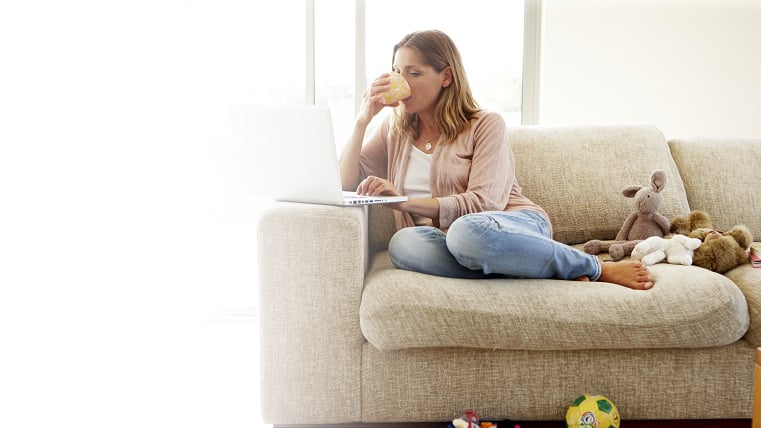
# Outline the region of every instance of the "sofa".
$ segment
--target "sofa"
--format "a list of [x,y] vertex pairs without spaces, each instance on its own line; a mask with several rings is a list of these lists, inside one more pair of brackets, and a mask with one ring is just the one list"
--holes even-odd
[[[263,420],[273,424],[309,424],[417,422],[446,422],[470,408],[493,420],[563,420],[568,405],[582,393],[603,394],[616,404],[623,420],[740,419],[752,417],[754,352],[761,344],[761,270],[744,263],[723,275],[699,267],[660,263],[649,267],[656,284],[648,291],[636,291],[608,283],[529,279],[450,279],[395,269],[385,248],[395,229],[390,209],[380,206],[350,208],[274,201],[260,217],[257,234],[260,298],[261,394]],[[743,222],[758,242],[761,232],[761,140],[726,138],[688,138],[667,140],[658,128],[647,125],[509,127],[510,144],[517,161],[517,179],[526,195],[549,212],[555,239],[581,249],[590,239],[612,239],[634,206],[620,191],[629,184],[646,185],[654,168],[668,173],[660,213],[670,219],[697,209],[709,213],[716,228],[723,231]]]

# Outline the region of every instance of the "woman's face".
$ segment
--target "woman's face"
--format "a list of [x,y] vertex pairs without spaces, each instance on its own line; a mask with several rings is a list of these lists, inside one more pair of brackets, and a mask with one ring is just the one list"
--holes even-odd
[[422,57],[416,49],[401,46],[396,52],[393,66],[394,70],[402,74],[410,86],[411,95],[400,102],[400,106],[408,113],[418,113],[430,111],[434,109],[442,88],[448,86],[451,82],[449,68],[445,69],[441,72],[437,72],[434,68],[424,63]]

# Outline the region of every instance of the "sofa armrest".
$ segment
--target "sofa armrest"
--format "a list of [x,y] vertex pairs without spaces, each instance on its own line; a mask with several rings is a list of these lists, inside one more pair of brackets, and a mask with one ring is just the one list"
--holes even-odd
[[[257,234],[260,296],[261,383],[262,413],[266,423],[318,423],[342,421],[351,422],[360,420],[360,379],[361,347],[364,340],[360,329],[359,310],[367,257],[367,215],[365,207],[338,207],[310,204],[276,203],[260,217]],[[293,420],[297,414],[305,420]]]

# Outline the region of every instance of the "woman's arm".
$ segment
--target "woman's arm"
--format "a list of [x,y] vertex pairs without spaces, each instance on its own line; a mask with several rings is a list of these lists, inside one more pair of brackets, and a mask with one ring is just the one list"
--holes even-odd
[[434,198],[427,198],[425,199],[411,199],[406,202],[400,204],[399,210],[409,212],[409,213],[425,217],[430,218],[434,226],[439,227],[439,215],[440,207],[438,199]]
[[[411,199],[405,202],[390,204],[385,205],[390,208],[429,218],[431,218],[434,225],[438,225],[439,211],[440,209],[438,199],[434,198],[426,198],[422,199]],[[400,195],[399,192],[389,180],[373,176],[369,176],[361,182],[357,188],[357,194],[372,195],[395,196]]]
[[363,95],[363,103],[355,122],[353,130],[343,150],[339,159],[339,164],[342,186],[344,190],[354,190],[356,187],[360,178],[360,156],[365,135],[367,128],[372,120],[377,114],[384,107],[382,93],[390,89],[390,80],[387,72],[375,80]]
[[369,122],[361,118],[357,118],[352,132],[343,150],[339,159],[339,164],[342,186],[343,190],[354,190],[357,186],[360,175],[360,154],[365,133]]

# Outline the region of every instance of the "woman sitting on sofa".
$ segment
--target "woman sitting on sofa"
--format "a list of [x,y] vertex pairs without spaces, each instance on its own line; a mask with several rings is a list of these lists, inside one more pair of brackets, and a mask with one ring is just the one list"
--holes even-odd
[[412,94],[393,105],[395,111],[365,137],[371,119],[384,107],[383,94],[391,88],[388,72],[376,79],[364,94],[364,102],[340,161],[343,187],[368,195],[408,195],[408,202],[390,205],[395,211],[397,230],[389,244],[390,257],[397,268],[441,276],[460,278],[551,278],[611,282],[635,289],[650,289],[654,284],[645,265],[638,261],[600,262],[598,258],[552,239],[551,223],[545,211],[523,195],[515,177],[514,158],[509,146],[506,126],[500,114],[481,110],[472,96],[458,50],[451,39],[441,31],[422,31],[407,35],[394,47],[392,68],[407,80]]

